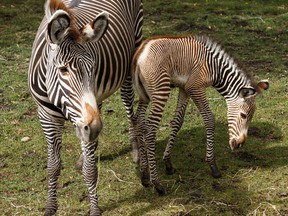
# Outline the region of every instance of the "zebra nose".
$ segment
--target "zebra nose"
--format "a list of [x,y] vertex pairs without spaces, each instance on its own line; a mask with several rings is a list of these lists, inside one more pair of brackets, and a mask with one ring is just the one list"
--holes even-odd
[[87,123],[88,122],[84,123],[83,122],[76,124],[76,132],[77,136],[82,140],[80,141],[88,142],[92,142],[96,140],[98,136],[102,129],[102,123],[100,119],[98,119],[91,122]]
[[88,104],[85,105],[86,109],[82,112],[84,112],[83,120],[77,124],[76,123],[76,128],[77,134],[80,139],[85,142],[91,142],[96,140],[99,134],[102,129],[102,124],[99,111],[98,109],[94,109]]
[[83,127],[83,133],[85,140],[89,142],[94,141],[96,140],[98,136],[102,129],[102,123],[100,119],[98,119],[93,121],[88,124],[84,124]]

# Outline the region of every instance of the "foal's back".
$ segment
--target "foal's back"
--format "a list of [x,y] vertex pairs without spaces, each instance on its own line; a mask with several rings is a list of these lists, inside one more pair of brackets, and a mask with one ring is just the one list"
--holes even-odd
[[[170,82],[177,87],[184,88],[189,79],[195,76],[198,80],[200,76],[207,81],[207,77],[199,74],[205,70],[207,63],[207,59],[203,54],[203,52],[207,52],[206,47],[196,38],[192,36],[171,36],[163,36],[161,37],[153,37],[143,42],[143,43],[136,53],[134,60],[134,67],[138,67],[138,69],[142,71],[141,74],[145,80],[157,80],[156,78],[165,74],[170,77]],[[150,73],[146,73],[142,70],[148,70]]]

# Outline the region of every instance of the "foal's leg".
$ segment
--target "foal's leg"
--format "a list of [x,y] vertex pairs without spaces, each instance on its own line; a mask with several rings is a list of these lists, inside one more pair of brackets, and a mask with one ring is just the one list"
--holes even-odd
[[186,109],[188,102],[189,97],[188,96],[183,89],[179,89],[179,93],[178,98],[177,105],[176,109],[175,114],[172,121],[171,122],[171,128],[172,130],[169,137],[164,154],[163,159],[165,163],[166,169],[166,173],[170,175],[174,173],[175,171],[172,164],[171,159],[171,153],[175,138],[178,132],[182,126],[184,119]]
[[161,184],[158,178],[157,167],[156,168],[155,147],[156,135],[163,113],[164,107],[168,99],[170,91],[170,87],[163,84],[160,89],[156,90],[153,93],[151,104],[151,110],[147,120],[147,131],[145,134],[145,138],[147,147],[148,165],[149,163],[150,175],[151,181],[157,191],[159,195],[165,195],[166,193],[165,189]]
[[206,98],[205,90],[205,86],[195,88],[197,87],[192,85],[187,88],[187,92],[188,92],[195,103],[201,114],[205,124],[207,141],[206,158],[207,163],[209,164],[211,169],[212,175],[215,179],[221,177],[221,173],[220,173],[215,161],[214,148],[214,132],[215,126],[214,117],[212,111],[210,110],[208,102]]
[[148,102],[144,102],[144,101],[140,99],[138,107],[135,115],[136,123],[134,126],[134,131],[136,135],[136,139],[137,145],[139,149],[138,150],[139,161],[141,177],[141,182],[144,187],[148,187],[150,182],[150,177],[148,165],[147,153],[144,135],[146,131],[145,116],[148,104]]

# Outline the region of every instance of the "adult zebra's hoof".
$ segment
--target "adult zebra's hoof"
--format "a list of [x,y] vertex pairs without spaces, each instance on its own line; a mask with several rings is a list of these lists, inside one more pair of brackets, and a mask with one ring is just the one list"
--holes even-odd
[[212,176],[215,178],[220,178],[222,176],[216,164],[211,164],[213,165],[210,165]]
[[164,187],[159,183],[155,185],[155,188],[158,193],[159,196],[163,196],[166,195],[166,191]]

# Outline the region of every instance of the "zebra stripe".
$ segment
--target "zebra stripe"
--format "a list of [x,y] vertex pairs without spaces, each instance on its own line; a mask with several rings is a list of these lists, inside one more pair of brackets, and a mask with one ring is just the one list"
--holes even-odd
[[[134,56],[132,67],[132,73],[133,83],[140,99],[136,115],[137,118],[135,126],[140,147],[139,151],[142,176],[142,184],[146,186],[149,175],[147,170],[149,166],[151,180],[159,194],[164,194],[165,190],[160,183],[157,175],[155,155],[155,146],[156,132],[163,113],[164,107],[168,99],[171,85],[179,88],[179,94],[175,114],[171,123],[172,130],[163,156],[166,166],[166,172],[171,175],[174,171],[171,160],[171,151],[176,135],[182,126],[189,97],[193,100],[200,112],[204,121],[206,132],[206,141],[207,145],[206,154],[206,160],[210,166],[213,177],[220,177],[221,175],[216,165],[214,151],[214,130],[215,126],[213,113],[210,109],[205,93],[207,87],[212,86],[225,98],[228,108],[228,121],[229,143],[232,150],[239,147],[246,141],[248,126],[255,111],[255,96],[262,90],[266,90],[269,86],[268,82],[259,82],[256,86],[251,78],[238,67],[233,59],[217,43],[213,42],[209,37],[195,35],[194,36],[172,37],[153,37],[143,42],[141,46]],[[151,109],[146,121],[144,117],[149,102],[151,102]],[[147,149],[147,154],[145,151],[145,146]]]
[[32,53],[29,65],[28,81],[31,93],[38,106],[38,114],[48,145],[48,197],[45,211],[45,215],[54,215],[57,210],[57,198],[56,187],[61,165],[60,153],[64,120],[69,120],[75,125],[77,136],[81,139],[82,153],[82,172],[88,188],[90,197],[90,215],[101,215],[101,211],[98,205],[98,199],[96,191],[97,175],[97,168],[94,153],[97,147],[97,137],[102,128],[102,124],[100,116],[100,109],[103,101],[121,87],[121,95],[129,121],[129,137],[136,148],[132,121],[134,117],[133,106],[134,95],[131,77],[129,73],[132,58],[135,51],[142,41],[143,12],[141,0],[56,0],[47,0],[45,7],[46,15],[39,26],[32,49]]

